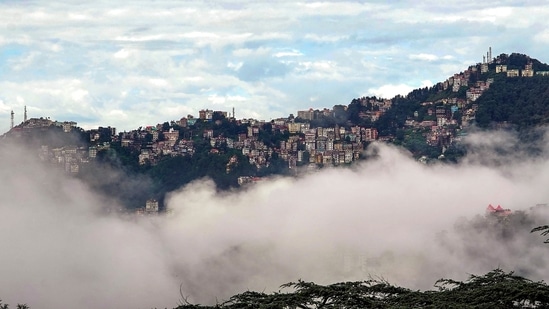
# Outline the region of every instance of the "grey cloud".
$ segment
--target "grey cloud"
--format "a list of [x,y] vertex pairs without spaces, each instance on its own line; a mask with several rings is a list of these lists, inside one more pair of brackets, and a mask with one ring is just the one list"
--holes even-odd
[[[427,166],[414,162],[409,154],[383,144],[374,145],[369,150],[375,158],[349,169],[328,169],[294,179],[282,178],[270,180],[242,191],[218,193],[210,180],[200,180],[171,193],[167,200],[168,214],[157,217],[122,216],[105,210],[120,207],[113,197],[100,196],[81,182],[35,162],[35,155],[12,145],[4,145],[0,151],[1,196],[0,253],[0,296],[7,303],[28,303],[31,307],[50,308],[73,307],[93,308],[104,307],[142,308],[175,306],[179,297],[179,286],[191,301],[212,303],[244,290],[273,291],[281,284],[299,279],[325,283],[350,280],[362,280],[371,275],[384,277],[392,283],[415,289],[428,289],[440,277],[465,278],[471,273],[481,273],[499,267],[517,271],[535,280],[547,278],[549,269],[543,258],[549,250],[538,235],[528,233],[531,228],[549,220],[546,209],[530,210],[531,206],[546,202],[549,197],[545,189],[549,179],[547,156],[526,157],[514,156],[512,152],[494,153],[494,147],[512,149],[518,140],[511,136],[480,134],[471,134],[471,158],[456,166],[439,165]],[[528,214],[528,220],[518,222],[508,238],[502,238],[500,230],[484,221],[484,209],[490,203]],[[128,183],[119,190],[136,190],[141,186],[103,169],[105,178]],[[508,157],[504,165],[484,163],[473,157]]]

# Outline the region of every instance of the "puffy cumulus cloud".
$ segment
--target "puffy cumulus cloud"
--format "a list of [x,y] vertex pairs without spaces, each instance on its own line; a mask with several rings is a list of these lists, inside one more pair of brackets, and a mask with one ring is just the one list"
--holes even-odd
[[[299,279],[324,283],[380,276],[392,283],[415,289],[430,289],[435,281],[442,277],[461,279],[499,267],[516,271],[535,280],[547,278],[549,267],[544,258],[548,249],[539,236],[527,232],[537,224],[547,223],[549,212],[541,208],[532,214],[528,207],[548,200],[549,156],[510,158],[504,166],[470,159],[459,165],[424,165],[414,161],[407,152],[382,144],[373,144],[367,153],[372,159],[350,169],[327,169],[297,178],[274,178],[239,191],[219,193],[208,179],[196,181],[171,193],[167,198],[168,214],[156,217],[132,217],[118,215],[107,210],[119,207],[113,199],[96,194],[84,184],[36,162],[34,156],[14,145],[1,146],[0,175],[3,185],[0,189],[3,201],[0,205],[0,241],[3,245],[0,255],[0,295],[6,303],[28,303],[31,307],[50,308],[79,307],[88,308],[109,307],[132,308],[171,307],[178,303],[180,286],[189,301],[211,303],[246,290],[274,291],[281,284]],[[516,212],[530,211],[517,227],[507,238],[482,216],[488,203],[499,204]],[[511,149],[517,145],[516,137],[484,133],[468,137],[477,157],[502,157],[494,148]],[[106,168],[100,175],[110,179],[120,179]],[[123,190],[133,190],[143,178]]]
[[412,86],[404,84],[398,84],[396,85],[392,84],[384,85],[378,88],[374,88],[368,89],[368,95],[372,95],[383,98],[391,98],[397,95],[405,95],[415,89],[420,88],[429,87],[433,85],[433,83],[425,79],[420,86]]

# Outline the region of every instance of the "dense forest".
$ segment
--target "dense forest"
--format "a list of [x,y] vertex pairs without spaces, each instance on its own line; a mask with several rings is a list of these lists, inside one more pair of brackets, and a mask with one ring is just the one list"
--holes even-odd
[[476,119],[478,126],[486,128],[495,123],[500,123],[507,122],[521,129],[527,128],[538,125],[549,123],[549,77],[545,76],[535,76],[530,78],[511,78],[499,77],[483,95],[477,100],[478,108]]

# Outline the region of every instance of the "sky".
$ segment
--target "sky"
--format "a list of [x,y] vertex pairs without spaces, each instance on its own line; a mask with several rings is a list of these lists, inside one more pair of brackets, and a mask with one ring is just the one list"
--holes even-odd
[[[440,277],[464,281],[470,274],[481,275],[498,268],[535,280],[549,280],[549,245],[543,243],[544,237],[529,231],[534,227],[549,223],[548,207],[531,208],[548,202],[549,158],[547,133],[540,141],[542,156],[532,157],[516,136],[501,132],[468,134],[464,142],[470,149],[468,156],[458,165],[423,165],[403,150],[384,144],[373,144],[366,150],[372,159],[350,168],[328,168],[296,178],[274,178],[239,191],[217,192],[212,181],[201,179],[168,194],[166,201],[168,213],[160,216],[128,216],[109,211],[120,207],[114,198],[98,194],[84,183],[36,160],[35,153],[17,145],[3,145],[0,149],[0,245],[0,299],[14,307],[18,303],[25,303],[32,308],[52,309],[57,308],[173,308],[184,298],[193,303],[212,304],[248,290],[270,292],[279,290],[280,285],[300,279],[320,284],[381,278],[392,284],[414,289],[429,290]],[[500,205],[517,213],[526,212],[528,220],[518,217],[520,222],[505,240],[501,239],[502,231],[483,220],[487,204]],[[106,168],[102,172],[105,178],[116,177],[123,183],[123,176]]]
[[108,126],[127,131],[192,115],[197,116],[200,109],[209,109],[231,112],[234,107],[236,117],[267,120],[296,114],[298,110],[330,108],[337,104],[348,104],[354,98],[374,95],[387,98],[406,93],[413,89],[432,85],[481,61],[490,46],[494,55],[517,52],[529,55],[543,62],[549,62],[545,55],[549,47],[549,5],[544,1],[414,1],[328,1],[324,2],[266,1],[19,1],[4,0],[0,4],[0,133],[10,129],[10,111],[15,111],[15,125],[22,123],[25,105],[30,118],[48,117],[60,121],[75,121],[84,129]]

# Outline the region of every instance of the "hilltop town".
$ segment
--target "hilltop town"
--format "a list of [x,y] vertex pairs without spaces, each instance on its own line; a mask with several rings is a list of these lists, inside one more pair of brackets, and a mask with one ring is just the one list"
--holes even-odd
[[[26,107],[24,121],[18,125],[13,125],[13,111],[11,130],[3,135],[4,139],[32,140],[40,160],[74,175],[93,173],[92,165],[98,162],[112,162],[113,158],[136,173],[146,173],[165,189],[151,190],[137,198],[141,206],[146,199],[146,207],[133,207],[144,213],[156,213],[161,207],[163,196],[167,191],[200,177],[212,177],[220,189],[236,187],[255,182],[274,174],[296,175],[301,172],[329,166],[349,165],[363,158],[363,151],[373,141],[390,142],[407,148],[415,158],[423,162],[434,160],[456,161],[460,155],[456,150],[460,140],[470,126],[474,125],[484,93],[488,93],[492,85],[506,79],[549,78],[549,66],[527,56],[518,54],[502,55],[492,59],[491,49],[482,61],[429,88],[413,90],[410,94],[389,99],[366,97],[355,99],[348,105],[336,105],[330,109],[297,111],[297,116],[291,115],[269,121],[236,118],[234,108],[231,112],[203,109],[197,114],[125,132],[118,132],[112,126],[83,131],[74,121],[55,121],[48,118],[27,118]],[[179,170],[179,177],[168,176],[168,170]]]

